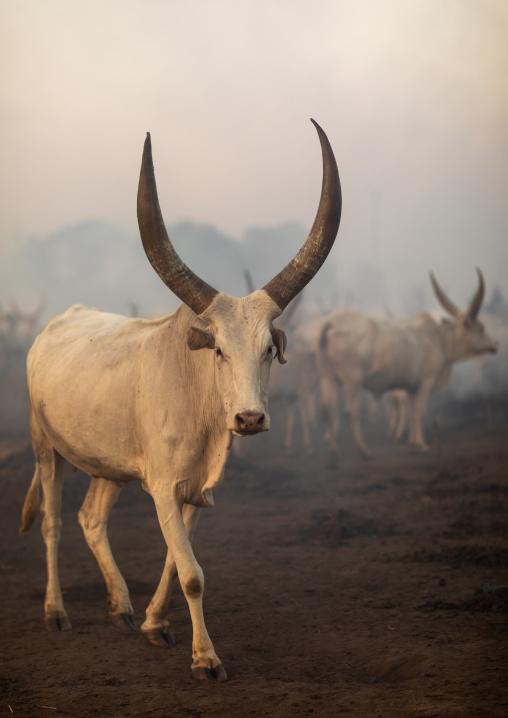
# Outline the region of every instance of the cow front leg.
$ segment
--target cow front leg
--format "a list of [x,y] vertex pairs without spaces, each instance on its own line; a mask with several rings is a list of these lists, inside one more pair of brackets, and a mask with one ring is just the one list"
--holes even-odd
[[[159,585],[146,611],[146,619],[141,629],[151,644],[157,647],[168,648],[176,642],[171,631],[168,616],[172,586],[177,573],[176,564],[172,552],[168,549],[164,568]],[[194,532],[197,525],[201,510],[193,505],[185,504],[182,509],[183,519],[190,542],[192,543]]]
[[133,618],[133,611],[127,586],[120,572],[112,554],[107,534],[107,521],[112,508],[119,496],[123,486],[111,481],[99,478],[92,478],[87,494],[78,515],[78,519],[88,545],[95,557],[105,580],[107,588],[109,604],[109,615],[112,621],[116,626],[125,630],[137,630]]
[[183,518],[182,504],[174,497],[156,488],[151,488],[150,492],[154,500],[160,525],[169,551],[173,556],[182,589],[188,603],[193,629],[193,639],[192,650],[193,660],[191,668],[194,677],[199,680],[216,679],[221,682],[227,679],[225,670],[216,654],[205,625],[202,601],[204,590],[204,578],[202,570],[195,558]]
[[398,442],[402,437],[407,427],[408,421],[408,413],[409,401],[407,393],[404,391],[393,392],[396,394],[397,413],[398,413],[397,423],[395,431],[395,438]]
[[429,448],[425,441],[423,430],[423,418],[426,407],[430,388],[423,384],[415,396],[411,397],[410,406],[410,431],[409,442],[412,449],[419,452],[428,452]]
[[407,426],[408,420],[408,410],[409,400],[408,396],[404,390],[393,390],[390,397],[391,404],[388,437],[397,441],[401,439]]

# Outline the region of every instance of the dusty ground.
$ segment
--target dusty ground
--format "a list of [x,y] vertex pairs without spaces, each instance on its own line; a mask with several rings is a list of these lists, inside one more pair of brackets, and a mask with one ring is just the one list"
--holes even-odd
[[[45,632],[42,620],[45,579],[44,552],[39,520],[30,533],[18,538],[20,507],[33,472],[31,449],[23,449],[27,437],[4,437],[0,442],[0,484],[2,488],[1,559],[2,590],[0,716],[146,716],[152,718],[200,716],[345,716],[394,718],[412,716],[508,716],[507,676],[508,552],[506,513],[508,502],[508,423],[504,420],[490,427],[473,418],[456,429],[443,427],[440,432],[441,449],[426,456],[412,456],[404,446],[389,448],[384,440],[371,438],[376,457],[368,461],[358,458],[346,439],[340,465],[332,469],[322,451],[315,458],[281,456],[274,437],[260,437],[248,457],[232,457],[223,485],[215,492],[216,509],[203,512],[194,547],[206,577],[205,612],[209,631],[230,678],[227,683],[196,683],[191,678],[191,624],[181,590],[175,591],[172,621],[178,644],[169,650],[152,648],[139,633],[124,633],[108,623],[103,580],[77,524],[77,510],[86,490],[85,477],[70,473],[65,488],[60,572],[67,609],[75,630],[57,635]],[[162,569],[165,550],[151,500],[136,486],[126,487],[110,521],[111,545],[128,583],[139,624]]]

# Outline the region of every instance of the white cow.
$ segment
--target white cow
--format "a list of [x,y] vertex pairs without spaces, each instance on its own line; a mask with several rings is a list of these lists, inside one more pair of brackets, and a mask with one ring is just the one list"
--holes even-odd
[[368,456],[370,452],[364,440],[359,423],[360,392],[363,387],[379,398],[384,392],[401,389],[407,392],[409,399],[409,442],[415,449],[426,451],[422,422],[429,394],[442,388],[448,383],[453,363],[497,351],[497,344],[487,333],[477,317],[485,292],[483,276],[478,269],[479,287],[467,311],[461,311],[447,298],[431,273],[431,280],[434,291],[439,301],[452,318],[438,323],[426,311],[405,319],[373,319],[355,311],[335,312],[321,327],[318,345],[318,358],[322,381],[322,413],[328,424],[327,435],[330,450],[335,453],[337,449],[336,440],[339,428],[339,390],[344,385],[346,399],[345,410],[349,417],[357,447],[362,454]]
[[153,498],[168,551],[162,579],[148,608],[142,630],[153,645],[168,646],[173,640],[169,629],[168,612],[172,584],[177,574],[189,606],[193,625],[193,675],[199,680],[227,677],[206,630],[202,607],[204,577],[190,546],[201,508],[213,506],[212,490],[221,481],[233,437],[253,435],[271,428],[267,406],[270,366],[274,357],[284,364],[285,334],[272,323],[319,270],[334,242],[340,221],[341,197],[339,178],[333,153],[323,130],[316,124],[323,155],[323,184],[319,207],[311,233],[295,258],[262,289],[240,299],[218,292],[194,274],[178,257],[166,232],[157,197],[149,134],[145,142],[138,194],[138,220],[144,249],[157,274],[184,303],[173,315],[151,320],[123,317],[76,305],[52,320],[36,340],[28,357],[28,380],[31,410],[31,432],[36,461],[35,473],[24,504],[21,532],[30,528],[39,508],[39,492],[42,484],[42,531],[47,550],[48,580],[45,601],[45,622],[49,631],[67,630],[72,628],[64,608],[57,569],[57,549],[60,537],[61,491],[65,460],[91,475],[90,487],[79,514],[80,525],[103,573],[108,589],[111,617],[120,628],[135,629],[128,590],[111,553],[107,536],[107,517],[125,483],[139,480]]

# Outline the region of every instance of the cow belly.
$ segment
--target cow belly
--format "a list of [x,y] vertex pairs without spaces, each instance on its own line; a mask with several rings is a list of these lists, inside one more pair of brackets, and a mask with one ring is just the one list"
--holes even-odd
[[109,434],[106,442],[99,428],[90,425],[85,422],[77,429],[71,420],[64,426],[56,426],[50,415],[45,415],[40,411],[34,411],[35,417],[43,433],[53,448],[70,463],[91,476],[124,482],[143,479],[142,464],[141,457],[135,455],[127,440],[118,433],[113,437]]
[[403,389],[411,393],[415,392],[417,388],[415,382],[403,377],[392,377],[380,372],[372,374],[364,381],[364,387],[374,394],[379,396],[388,391],[399,389]]
[[[32,422],[35,421],[53,448],[72,464],[91,475],[118,481],[138,480],[142,478],[140,454],[135,432],[135,420],[133,414],[117,403],[100,399],[101,391],[95,391],[93,387],[88,388],[88,394],[82,387],[72,386],[68,394],[58,391],[48,383],[41,380],[32,382],[30,397],[32,412]],[[69,402],[69,395],[74,399]]]

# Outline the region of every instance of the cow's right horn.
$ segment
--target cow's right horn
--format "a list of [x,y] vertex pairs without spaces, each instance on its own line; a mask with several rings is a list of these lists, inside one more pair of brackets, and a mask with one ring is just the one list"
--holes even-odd
[[173,246],[167,233],[159,204],[153,166],[151,147],[150,133],[146,134],[138,189],[137,204],[138,225],[144,249],[152,266],[162,280],[176,296],[197,314],[204,312],[218,292],[192,272],[180,258]]
[[341,213],[341,187],[336,163],[333,152],[326,135],[315,121],[311,120],[315,126],[320,140],[323,158],[323,178],[321,196],[317,214],[309,236],[298,253],[286,267],[267,284],[262,288],[273,299],[280,309],[284,310],[289,303],[310,281],[321,267],[333,246],[339,226]]
[[483,276],[481,270],[477,268],[478,278],[479,282],[477,291],[467,311],[467,316],[473,319],[477,316],[483,301],[485,293],[485,284]]

